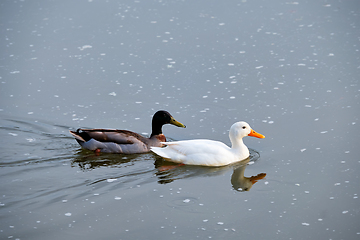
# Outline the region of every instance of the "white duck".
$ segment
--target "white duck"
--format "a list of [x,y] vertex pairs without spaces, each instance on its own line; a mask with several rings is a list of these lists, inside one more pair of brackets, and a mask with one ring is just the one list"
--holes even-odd
[[170,142],[164,142],[167,146],[163,148],[159,147],[151,147],[151,151],[170,161],[183,164],[210,166],[222,166],[243,160],[249,157],[249,151],[247,147],[243,142],[243,137],[247,136],[251,136],[259,138],[265,138],[265,136],[252,130],[249,124],[245,122],[237,122],[232,125],[230,129],[229,135],[232,146],[231,148],[222,142],[203,139],[190,140]]

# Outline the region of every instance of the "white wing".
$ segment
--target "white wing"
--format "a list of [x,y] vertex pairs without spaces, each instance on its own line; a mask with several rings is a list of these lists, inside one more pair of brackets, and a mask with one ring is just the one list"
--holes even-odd
[[167,145],[165,148],[159,148],[155,147],[151,148],[152,151],[161,156],[175,162],[187,164],[196,165],[216,166],[225,165],[231,162],[234,158],[229,147],[223,143],[217,141],[198,139],[200,140],[194,140],[171,142],[163,143]]

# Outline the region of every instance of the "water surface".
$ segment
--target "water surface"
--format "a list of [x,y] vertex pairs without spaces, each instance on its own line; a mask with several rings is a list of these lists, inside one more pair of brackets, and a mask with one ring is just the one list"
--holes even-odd
[[[356,239],[360,236],[359,195],[359,92],[359,5],[357,1],[332,1],[305,1],[229,1],[225,4],[217,1],[134,1],[130,2],[74,1],[7,1],[0,3],[1,58],[0,63],[0,160],[1,197],[0,202],[0,239],[7,239],[244,239]],[[152,114],[161,109],[168,110],[177,120],[188,126],[184,129],[166,125],[162,130],[170,140],[204,138],[218,140],[230,145],[228,130],[234,122],[244,120],[267,138],[261,139],[247,137],[244,141],[251,150],[250,161],[219,168],[188,166],[174,167],[152,153],[130,155],[96,154],[81,149],[67,130],[82,127],[129,129],[145,135],[150,135]],[[266,172],[266,177],[251,186],[246,179]]]

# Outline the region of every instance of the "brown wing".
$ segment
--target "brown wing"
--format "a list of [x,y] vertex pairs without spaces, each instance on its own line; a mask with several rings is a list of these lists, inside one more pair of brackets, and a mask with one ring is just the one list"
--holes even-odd
[[72,134],[82,138],[84,141],[88,141],[93,138],[94,139],[101,142],[113,142],[119,144],[133,144],[139,141],[144,142],[146,142],[146,138],[136,133],[129,131],[125,130],[105,129],[78,129],[76,132],[72,132]]

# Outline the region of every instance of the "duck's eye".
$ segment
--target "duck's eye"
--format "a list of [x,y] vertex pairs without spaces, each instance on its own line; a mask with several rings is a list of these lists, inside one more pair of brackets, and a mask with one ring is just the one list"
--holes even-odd
[[244,129],[246,129],[246,126],[241,127]]

